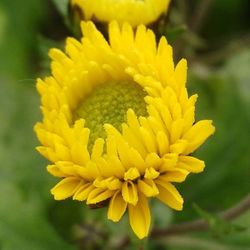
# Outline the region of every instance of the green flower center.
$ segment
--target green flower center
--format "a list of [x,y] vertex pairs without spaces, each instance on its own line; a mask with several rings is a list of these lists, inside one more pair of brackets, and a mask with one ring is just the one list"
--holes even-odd
[[133,109],[137,116],[144,116],[147,114],[146,109],[146,104],[144,100],[146,93],[139,85],[134,82],[125,81],[123,82],[110,82],[100,85],[93,90],[90,95],[86,97],[75,112],[75,119],[81,118],[85,119],[85,126],[89,128],[90,130],[89,146],[91,147],[96,139],[101,137],[105,139],[106,135],[103,125],[106,123],[108,123],[112,125],[120,131],[121,131],[121,124],[126,122],[126,115],[129,108]]

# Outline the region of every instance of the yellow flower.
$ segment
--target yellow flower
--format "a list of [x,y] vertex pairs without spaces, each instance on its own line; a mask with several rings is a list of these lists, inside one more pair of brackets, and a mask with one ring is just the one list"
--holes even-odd
[[153,22],[157,20],[168,8],[170,0],[93,0],[71,0],[72,6],[77,6],[81,11],[83,15],[84,20],[96,19],[102,22],[109,22],[115,20],[119,23],[128,22],[134,27],[140,24],[148,24]]
[[84,201],[91,206],[100,206],[104,203],[108,203],[108,219],[118,222],[128,208],[130,225],[137,236],[141,239],[148,235],[151,219],[148,198],[155,197],[170,207],[176,210],[181,210],[183,206],[183,200],[173,183],[178,182],[183,182],[189,173],[198,173],[204,170],[204,162],[190,155],[214,132],[214,128],[209,120],[195,121],[195,103],[198,95],[188,96],[186,86],[187,61],[183,59],[174,67],[172,49],[163,36],[157,45],[154,33],[142,25],[138,27],[135,33],[129,24],[124,24],[121,29],[116,21],[109,24],[109,43],[105,39],[92,22],[83,22],[81,26],[84,35],[80,42],[73,38],[68,38],[66,42],[66,54],[56,48],[50,51],[52,75],[43,80],[37,79],[37,88],[41,96],[41,107],[43,115],[43,121],[36,124],[35,131],[42,145],[36,149],[53,163],[47,167],[49,173],[62,179],[51,191],[57,201],[71,197],[75,200]]

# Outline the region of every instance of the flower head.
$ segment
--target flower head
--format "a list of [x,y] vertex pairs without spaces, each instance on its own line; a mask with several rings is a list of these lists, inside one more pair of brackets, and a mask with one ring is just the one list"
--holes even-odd
[[170,0],[94,0],[71,0],[72,6],[77,6],[81,11],[83,15],[83,19],[86,20],[96,19],[102,22],[109,22],[115,20],[119,23],[128,22],[134,27],[140,24],[148,24],[153,22],[157,20],[161,14],[162,14],[167,10]]
[[57,201],[71,197],[75,200],[84,201],[91,206],[95,205],[99,206],[104,202],[108,204],[108,218],[116,222],[120,220],[124,213],[128,209],[130,225],[139,238],[147,237],[149,230],[151,217],[148,201],[153,196],[175,210],[181,210],[183,206],[183,199],[173,184],[177,182],[183,182],[189,173],[198,173],[204,170],[204,162],[190,155],[214,132],[214,128],[209,120],[195,121],[195,103],[198,95],[188,96],[186,85],[186,77],[187,69],[186,60],[182,59],[175,68],[173,61],[172,49],[163,36],[157,45],[153,32],[142,25],[138,27],[135,33],[129,24],[124,24],[121,29],[116,21],[109,24],[109,43],[96,28],[92,22],[83,22],[81,27],[84,35],[80,42],[71,37],[67,39],[65,53],[55,48],[50,51],[52,75],[43,80],[38,79],[37,88],[41,96],[41,107],[43,115],[43,121],[36,124],[35,130],[42,145],[36,149],[53,163],[47,167],[49,173],[62,179],[51,191]]

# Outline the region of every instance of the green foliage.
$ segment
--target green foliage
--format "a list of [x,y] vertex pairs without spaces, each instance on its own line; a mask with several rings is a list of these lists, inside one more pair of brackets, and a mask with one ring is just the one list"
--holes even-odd
[[40,60],[41,75],[48,75],[50,71],[50,63],[51,63],[50,59],[48,55],[50,49],[54,48],[63,49],[64,41],[60,42],[56,41],[53,40],[40,35],[39,37],[38,35],[38,52]]
[[39,157],[35,151],[35,146],[37,142],[33,133],[33,125],[38,118],[38,99],[35,93],[34,89],[30,89],[26,83],[12,82],[1,78],[0,107],[0,116],[1,120],[0,131],[0,156],[1,164],[0,187],[0,195],[1,199],[0,208],[0,241],[1,249],[6,250],[18,249],[22,250],[67,249],[75,249],[69,245],[57,234],[48,217],[48,209],[51,202],[51,198],[49,194],[49,188],[52,184],[44,169],[45,162]]
[[46,18],[46,11],[45,13],[46,6],[43,0],[37,0],[15,1],[1,0],[1,4],[0,7],[4,21],[0,20],[0,27],[2,26],[2,30],[0,29],[2,34],[2,40],[0,44],[0,54],[2,59],[3,57],[5,61],[1,60],[0,67],[0,71],[1,75],[5,74],[8,76],[24,77],[25,74],[32,75],[33,71],[38,66],[34,62],[36,58],[35,55],[37,51],[36,41],[36,37],[39,24],[42,18]]
[[169,28],[164,25],[160,26],[159,29],[159,33],[162,35],[166,36],[169,43],[170,43],[174,42],[177,38],[181,36],[187,31],[187,27],[183,24],[181,25],[179,25],[172,28]]
[[68,9],[69,1],[67,0],[53,0],[53,2],[57,8],[60,14],[65,18],[67,18],[68,14]]
[[248,14],[249,10],[249,0],[221,0],[219,1],[213,1],[211,5],[212,5],[205,23],[202,33],[208,38],[214,42],[220,42],[229,37],[230,38],[235,35],[236,35],[245,30],[249,30],[249,18]]
[[[226,63],[225,67],[223,69],[223,73],[229,77],[231,77],[233,82],[236,84],[238,89],[239,89],[239,93],[243,101],[247,102],[247,107],[249,107],[250,103],[250,86],[249,88],[250,80],[250,76],[249,72],[250,66],[250,49],[244,48],[246,49],[242,49],[239,53],[231,55]],[[248,116],[250,119],[250,111],[248,108]]]

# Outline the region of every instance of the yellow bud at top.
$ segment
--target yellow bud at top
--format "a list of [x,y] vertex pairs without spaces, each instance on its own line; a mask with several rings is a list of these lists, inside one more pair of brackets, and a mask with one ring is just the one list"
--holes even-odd
[[97,20],[103,22],[109,22],[115,20],[120,24],[127,22],[134,27],[143,24],[149,24],[155,22],[160,16],[162,14],[167,11],[170,1],[171,0],[93,0],[71,0],[72,7],[78,7],[82,13],[82,18],[85,20]]

